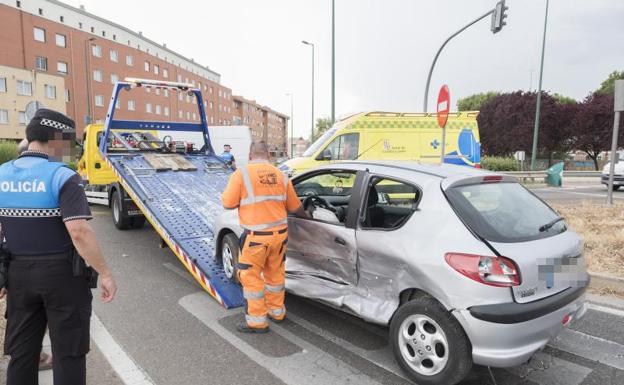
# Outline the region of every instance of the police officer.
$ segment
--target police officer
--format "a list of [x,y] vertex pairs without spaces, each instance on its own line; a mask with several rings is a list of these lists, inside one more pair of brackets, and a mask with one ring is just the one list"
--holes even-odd
[[[68,141],[75,137],[75,126],[73,121],[62,114],[51,110],[39,109],[26,129],[27,149],[16,160],[0,165],[0,221],[10,256],[7,288],[2,289],[2,296],[7,295],[7,323],[5,341],[5,353],[11,356],[7,372],[7,385],[29,385],[38,383],[38,361],[46,324],[49,328],[53,355],[53,376],[55,385],[81,385],[86,383],[86,355],[89,350],[90,337],[89,333],[92,297],[88,273],[93,269],[100,275],[101,295],[102,302],[110,302],[115,295],[117,287],[105,262],[94,233],[86,221],[92,218],[80,177],[62,163],[49,161],[48,153],[62,149],[65,153],[69,151]],[[91,267],[86,269],[84,261]]]
[[245,312],[245,322],[241,322],[237,328],[240,332],[251,333],[265,333],[269,331],[268,318],[278,323],[284,320],[286,313],[284,304],[285,288],[285,256],[288,236],[287,221],[287,213],[291,212],[300,217],[308,217],[301,204],[290,181],[281,171],[269,163],[269,155],[268,146],[263,142],[251,144],[250,153],[250,162],[233,173],[222,196],[223,206],[227,209],[238,208],[239,222],[244,230],[241,240],[241,252],[238,265],[238,276],[243,288],[244,297],[246,301]]

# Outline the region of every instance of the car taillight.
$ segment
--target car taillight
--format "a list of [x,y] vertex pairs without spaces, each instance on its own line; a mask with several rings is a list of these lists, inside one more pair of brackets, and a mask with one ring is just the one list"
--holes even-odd
[[508,287],[520,285],[520,276],[517,268],[514,262],[509,258],[458,253],[447,253],[444,258],[450,266],[461,274],[473,280],[483,284],[500,287]]

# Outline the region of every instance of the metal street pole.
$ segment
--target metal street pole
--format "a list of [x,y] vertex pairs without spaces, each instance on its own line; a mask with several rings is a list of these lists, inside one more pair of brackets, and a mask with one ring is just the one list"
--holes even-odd
[[618,144],[618,136],[620,117],[620,112],[624,110],[624,80],[616,80],[614,90],[614,124],[610,159],[609,176],[608,186],[607,205],[613,205],[613,188],[615,169],[615,165],[618,160],[617,148]]
[[541,99],[543,72],[544,58],[546,37],[548,14],[549,4],[549,0],[546,0],[546,6],[544,24],[542,47],[539,80],[538,91],[537,96],[534,129],[532,150],[531,157],[531,164],[530,166],[531,170],[535,170],[535,166],[537,151],[537,147],[540,119]]
[[335,123],[335,0],[332,0],[332,41],[331,64],[331,124]]
[[292,93],[286,93],[287,96],[290,96],[290,149],[290,157],[293,158],[294,156],[294,119],[293,106],[294,94]]
[[495,10],[493,9],[474,20],[469,23],[453,34],[448,38],[445,41],[440,47],[437,52],[434,58],[429,71],[426,84],[424,97],[423,112],[427,113],[428,97],[430,84],[432,73],[438,58],[441,52],[448,42],[465,30],[474,24],[488,16],[492,14]]
[[91,124],[93,120],[92,118],[91,105],[91,96],[90,65],[89,67],[90,59],[90,55],[89,51],[90,43],[96,39],[92,37],[85,41],[85,72],[86,76],[87,96],[87,105],[86,103],[87,111],[87,115],[85,119],[85,124]]
[[314,68],[314,57],[315,45],[312,43],[303,40],[302,43],[308,45],[312,47],[312,71],[311,100],[311,128],[310,137],[312,141],[312,139],[314,135],[314,128],[315,124],[314,113],[314,95],[315,97],[314,88],[315,71]]

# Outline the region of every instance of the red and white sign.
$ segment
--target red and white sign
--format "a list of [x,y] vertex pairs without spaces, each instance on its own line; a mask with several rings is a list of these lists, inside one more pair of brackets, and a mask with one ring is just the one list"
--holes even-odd
[[447,85],[443,85],[440,90],[438,95],[437,104],[437,117],[438,125],[442,128],[444,128],[447,122],[450,109],[450,93],[449,89]]

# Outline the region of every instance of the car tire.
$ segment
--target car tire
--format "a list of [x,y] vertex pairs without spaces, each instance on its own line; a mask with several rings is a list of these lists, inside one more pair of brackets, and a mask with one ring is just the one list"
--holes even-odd
[[137,216],[131,218],[131,222],[132,228],[137,229],[143,228],[144,225],[146,221],[146,218],[143,216]]
[[616,186],[615,184],[613,187],[613,191],[615,191],[619,190],[621,186],[619,185]]
[[440,303],[430,296],[419,296],[400,306],[393,317],[390,326],[390,333],[391,345],[395,359],[403,371],[415,382],[422,385],[431,384],[439,384],[452,385],[458,383],[467,376],[472,367],[472,355],[470,343],[462,327],[449,311],[443,308]]
[[240,252],[239,245],[239,241],[235,234],[231,233],[225,235],[222,239],[221,244],[221,260],[223,269],[225,274],[227,278],[231,280],[232,282],[239,283],[238,276],[238,266],[237,268],[239,254]]
[[121,196],[119,190],[114,190],[111,197],[111,208],[113,220],[115,227],[120,230],[125,230],[130,228],[131,224],[132,218],[126,216],[123,209],[123,204]]

